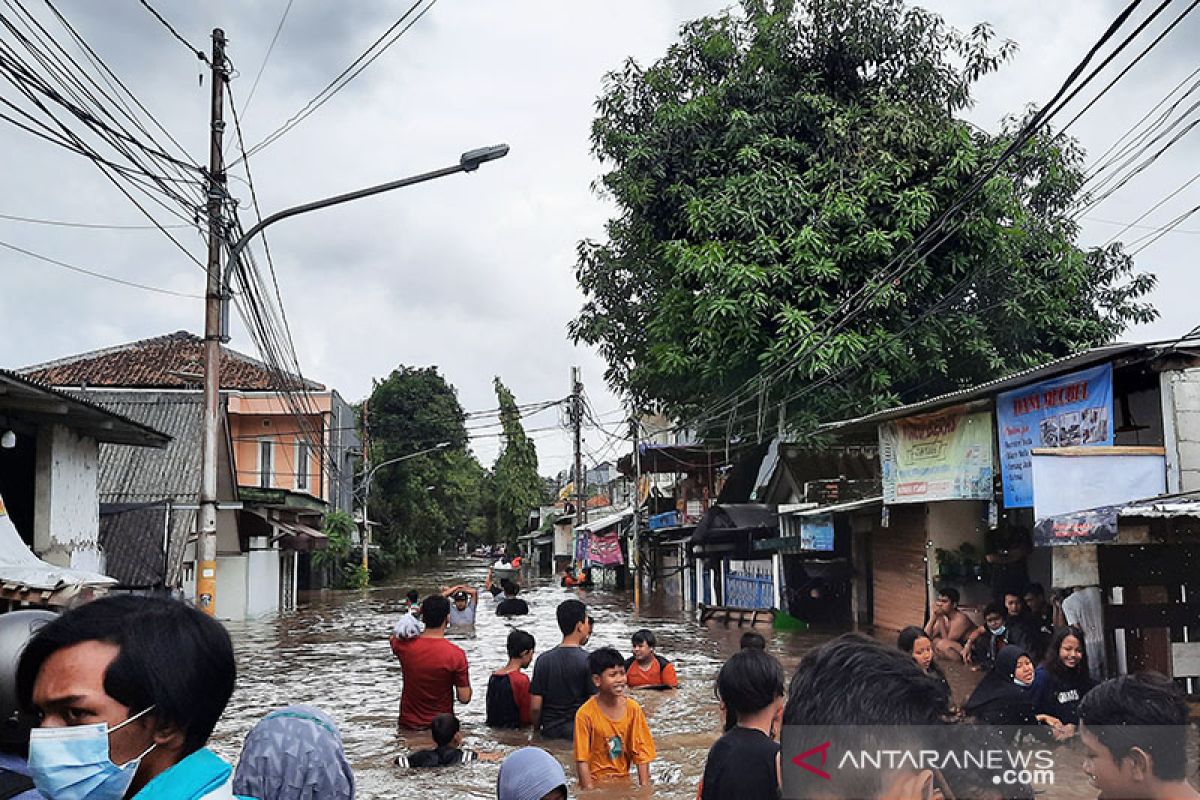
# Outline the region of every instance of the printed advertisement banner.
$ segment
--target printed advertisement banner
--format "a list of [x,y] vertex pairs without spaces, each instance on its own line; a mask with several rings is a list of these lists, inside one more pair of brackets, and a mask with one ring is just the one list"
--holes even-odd
[[1005,508],[1032,507],[1034,503],[1031,449],[1113,444],[1112,401],[1112,364],[1104,365],[1064,376],[998,395],[997,400],[998,437]]
[[897,504],[960,499],[990,500],[992,496],[993,458],[991,414],[986,412],[968,414],[962,406],[950,410],[884,423],[879,426],[879,434],[884,504]]
[[590,537],[589,560],[592,565],[601,566],[611,566],[623,564],[624,561],[620,546],[620,539],[619,532],[614,528],[610,532],[602,534],[595,534]]
[[1108,506],[1099,508],[1077,511],[1037,520],[1032,537],[1036,546],[1054,546],[1111,542],[1116,540],[1118,531],[1119,506]]
[[832,514],[822,514],[802,519],[801,526],[801,545],[803,550],[820,551],[834,551],[834,526]]

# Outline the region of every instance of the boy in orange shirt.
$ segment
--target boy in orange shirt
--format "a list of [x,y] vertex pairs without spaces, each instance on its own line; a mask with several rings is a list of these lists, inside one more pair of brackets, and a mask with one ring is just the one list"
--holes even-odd
[[645,629],[640,629],[631,636],[633,656],[625,661],[627,684],[630,688],[673,689],[679,687],[674,665],[668,660],[655,652],[656,638],[652,631]]
[[574,751],[580,788],[590,789],[598,782],[615,780],[628,781],[631,764],[636,764],[640,786],[649,785],[649,765],[656,757],[655,745],[645,716],[639,704],[625,695],[627,685],[624,660],[618,650],[605,646],[588,655],[588,664],[597,693],[580,707],[575,717],[574,738]]

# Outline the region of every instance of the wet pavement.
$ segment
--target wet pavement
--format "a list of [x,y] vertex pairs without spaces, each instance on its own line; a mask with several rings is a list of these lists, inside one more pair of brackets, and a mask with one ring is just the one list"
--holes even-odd
[[[235,759],[246,733],[263,716],[274,708],[294,703],[308,703],[326,710],[340,725],[362,800],[408,797],[494,798],[499,765],[493,762],[440,770],[401,770],[392,765],[397,754],[432,746],[427,734],[397,734],[396,723],[401,685],[401,672],[387,641],[405,591],[414,587],[424,595],[447,584],[470,583],[482,587],[487,565],[483,559],[450,556],[407,573],[388,586],[365,592],[327,592],[311,595],[298,611],[276,619],[230,625],[238,658],[239,678],[236,693],[211,742],[222,756]],[[538,653],[556,645],[560,638],[553,613],[558,602],[576,596],[588,604],[597,623],[589,648],[610,644],[628,655],[631,633],[644,626],[656,632],[660,653],[675,662],[681,685],[675,692],[635,692],[648,716],[659,756],[651,768],[654,798],[695,798],[708,748],[719,734],[721,722],[712,682],[722,661],[737,650],[740,629],[703,628],[679,608],[678,599],[649,596],[640,613],[633,612],[632,593],[569,589],[536,583],[522,593],[532,607],[530,616],[507,621],[494,616],[485,592],[474,629],[449,634],[465,650],[471,667],[472,703],[455,708],[466,732],[466,747],[505,754],[529,743],[529,732],[489,730],[483,723],[488,675],[506,662],[505,641],[511,627],[519,627],[535,635]],[[768,650],[780,658],[789,676],[803,652],[829,638],[831,633],[760,631],[768,638]],[[1080,774],[1071,769],[1070,786],[1059,786],[1042,797],[1094,797]],[[627,786],[582,792],[583,797],[602,800],[639,794]],[[559,757],[569,777],[574,777],[569,744],[537,742]],[[956,698],[967,691],[976,676],[957,670],[949,671]]]

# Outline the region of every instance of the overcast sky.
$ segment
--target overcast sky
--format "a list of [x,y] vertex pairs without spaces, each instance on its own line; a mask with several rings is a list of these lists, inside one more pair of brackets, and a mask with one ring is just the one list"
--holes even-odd
[[[455,163],[463,150],[504,141],[512,154],[469,175],[459,175],[278,224],[269,231],[282,296],[304,372],[356,402],[397,365],[438,365],[468,410],[494,408],[491,378],[499,374],[523,404],[565,396],[571,364],[579,364],[592,404],[602,415],[620,406],[602,382],[603,364],[593,351],[571,345],[565,328],[582,303],[572,274],[577,241],[599,237],[611,209],[589,189],[602,168],[589,153],[588,135],[603,74],[631,56],[646,64],[663,54],[682,22],[729,5],[707,0],[609,0],[602,2],[440,0],[397,44],[302,124],[250,160],[263,212]],[[202,302],[164,296],[87,277],[0,248],[0,327],[5,345],[0,366],[16,367],[182,329],[202,332]],[[994,131],[1003,115],[1048,98],[1120,9],[1113,0],[1011,0],[1005,3],[943,0],[924,4],[963,30],[984,19],[1021,47],[1011,64],[977,84],[971,120]],[[198,81],[202,65],[135,0],[62,0],[60,10],[198,161],[207,162],[209,86]],[[248,143],[259,141],[304,105],[408,8],[410,1],[295,1],[243,120]],[[0,123],[1,214],[91,223],[135,225],[146,220],[87,161]],[[203,273],[156,231],[58,228],[0,219],[0,240],[98,272],[187,293],[203,293]],[[1095,157],[1195,68],[1200,26],[1189,18],[1072,129]],[[212,27],[224,28],[235,67],[234,97],[243,104],[288,2],[281,0],[181,2],[153,2],[185,38],[207,50]],[[1153,299],[1162,319],[1126,335],[1138,339],[1175,337],[1200,322],[1192,295],[1198,283],[1191,257],[1200,227],[1191,219],[1139,255],[1139,266],[1160,276]],[[1193,175],[1197,161],[1196,142],[1186,140],[1084,220],[1083,244],[1101,244]],[[570,460],[569,436],[551,429],[535,432],[543,474],[561,470]],[[1158,227],[1198,203],[1200,184],[1186,189],[1139,224]],[[616,444],[592,430],[585,448],[596,457],[612,457]],[[473,447],[486,465],[495,457],[496,439],[477,437]],[[553,410],[526,420],[529,429],[554,427],[559,419]],[[235,323],[232,347],[256,355],[250,337]],[[203,259],[203,245],[195,231],[179,230],[190,252]],[[248,202],[246,183],[234,179],[230,191]],[[1148,232],[1140,227],[1124,235],[1127,242]]]

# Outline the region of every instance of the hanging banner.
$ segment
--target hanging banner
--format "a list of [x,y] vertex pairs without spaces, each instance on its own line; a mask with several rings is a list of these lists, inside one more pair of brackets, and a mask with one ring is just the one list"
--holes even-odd
[[966,414],[964,406],[940,412],[884,423],[879,426],[880,454],[884,505],[960,499],[988,500],[992,497],[993,455],[990,412]]
[[620,537],[618,529],[614,528],[603,534],[594,534],[590,537],[589,558],[591,564],[597,566],[611,566],[623,564],[624,561],[620,546]]
[[1080,544],[1091,544],[1115,541],[1117,537],[1119,506],[1107,506],[1039,519],[1034,527],[1033,538],[1035,546],[1054,546]]
[[1113,444],[1112,415],[1112,364],[1105,365],[1074,373],[998,395],[996,403],[999,447],[1005,508],[1032,507],[1034,503],[1031,449],[1036,448],[1051,448]]

